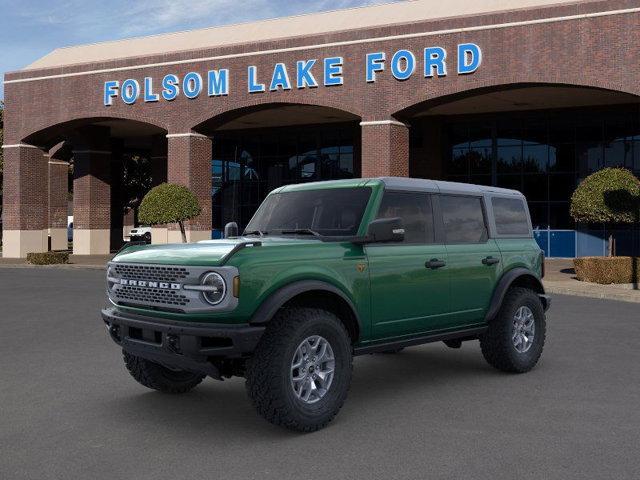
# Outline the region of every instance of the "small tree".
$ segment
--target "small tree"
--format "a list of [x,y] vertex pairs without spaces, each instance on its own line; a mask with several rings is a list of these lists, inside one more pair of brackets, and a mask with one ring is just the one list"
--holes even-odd
[[[630,171],[623,168],[606,168],[592,174],[582,181],[571,197],[571,215],[576,222],[615,224],[617,223],[632,224],[638,222],[640,203],[640,181]],[[609,256],[613,256],[613,236],[609,235]]]
[[152,225],[174,223],[178,223],[182,236],[183,243],[187,243],[184,222],[197,216],[202,212],[196,197],[188,188],[180,185],[164,183],[155,187],[148,192],[143,199],[140,205],[139,212],[139,219],[141,223]]

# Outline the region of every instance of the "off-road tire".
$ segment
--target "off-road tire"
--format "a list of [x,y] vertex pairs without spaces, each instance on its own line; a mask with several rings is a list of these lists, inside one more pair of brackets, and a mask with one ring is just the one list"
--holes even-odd
[[186,393],[201,383],[205,375],[186,371],[171,370],[161,365],[123,351],[124,361],[127,369],[133,378],[139,383],[145,387],[167,393],[177,394],[180,393]]
[[[516,287],[511,289],[506,293],[501,307],[496,317],[489,322],[488,329],[480,338],[481,351],[485,359],[490,365],[499,370],[512,373],[523,373],[532,369],[537,363],[542,353],[545,341],[546,329],[546,322],[544,309],[538,295],[530,289]],[[528,351],[521,353],[516,350],[512,340],[514,315],[521,306],[527,306],[533,314],[535,323],[534,341]]]
[[[308,432],[319,430],[332,421],[342,406],[347,396],[352,374],[352,347],[350,337],[343,323],[332,313],[316,308],[294,307],[281,309],[269,323],[248,365],[246,376],[246,390],[254,406],[260,415],[273,424],[297,431]],[[295,396],[291,383],[291,364],[295,351],[303,340],[314,335],[319,335],[328,341],[334,353],[335,363],[334,377],[326,394],[315,403],[305,404]]]

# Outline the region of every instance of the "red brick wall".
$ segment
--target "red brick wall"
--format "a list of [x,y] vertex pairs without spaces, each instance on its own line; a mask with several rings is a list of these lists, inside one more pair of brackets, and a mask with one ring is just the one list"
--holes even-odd
[[48,165],[49,175],[49,227],[54,228],[67,228],[68,178],[69,165],[65,162],[51,160]]

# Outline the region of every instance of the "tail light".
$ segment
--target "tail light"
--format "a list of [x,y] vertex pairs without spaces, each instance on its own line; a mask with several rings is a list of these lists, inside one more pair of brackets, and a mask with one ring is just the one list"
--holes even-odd
[[545,255],[543,251],[540,253],[541,271],[541,278],[544,278],[545,274]]

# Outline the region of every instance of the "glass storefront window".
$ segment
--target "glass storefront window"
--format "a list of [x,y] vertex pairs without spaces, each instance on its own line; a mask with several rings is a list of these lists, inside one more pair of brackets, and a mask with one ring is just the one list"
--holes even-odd
[[356,154],[360,133],[357,123],[316,126],[219,132],[213,143],[212,181],[213,230],[221,230],[228,221],[236,221],[242,229],[246,225],[264,197],[272,190],[286,184],[354,177],[357,173]]
[[640,174],[640,107],[636,105],[617,105],[613,107],[570,109],[552,111],[512,112],[462,117],[445,124],[445,178],[452,181],[476,183],[521,190],[528,199],[534,228],[574,229],[575,225],[569,214],[569,199],[581,179],[603,167],[627,167]]

